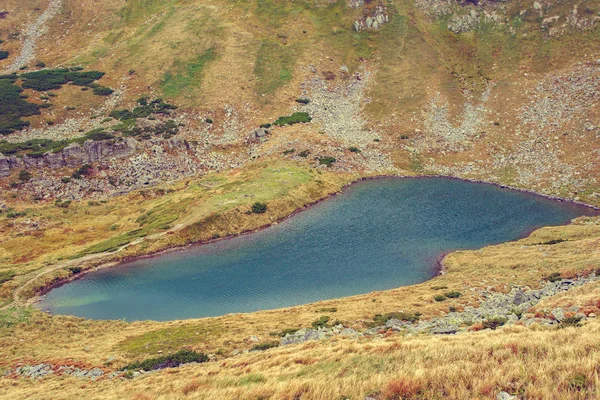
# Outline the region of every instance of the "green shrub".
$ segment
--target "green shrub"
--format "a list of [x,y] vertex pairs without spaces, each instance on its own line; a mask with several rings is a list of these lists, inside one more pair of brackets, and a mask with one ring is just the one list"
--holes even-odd
[[305,158],[306,157],[310,154],[310,151],[308,150],[303,150],[302,152],[298,153],[298,156]]
[[21,170],[18,177],[20,181],[24,182],[28,182],[32,177],[31,173],[26,170]]
[[251,213],[256,214],[261,214],[266,212],[267,210],[267,204],[265,203],[257,202],[253,204],[251,208]]
[[23,81],[22,87],[39,91],[44,91],[60,89],[64,85],[70,82],[74,85],[81,86],[88,86],[96,88],[103,88],[99,85],[93,85],[93,82],[104,76],[104,72],[94,71],[79,72],[80,70],[61,68],[63,69],[44,70],[26,73],[20,76]]
[[356,153],[362,152],[357,147],[353,146],[352,146],[347,149],[351,152]]
[[149,371],[167,368],[177,367],[182,364],[190,363],[194,362],[201,363],[208,361],[208,357],[203,353],[199,353],[191,350],[183,349],[172,355],[168,355],[152,358],[139,362],[132,363],[122,368],[122,370],[138,370]]
[[328,322],[329,322],[330,318],[329,316],[321,316],[320,318],[312,322],[311,325],[314,328],[326,327]]
[[409,139],[409,136],[407,135],[402,135],[401,134],[400,139],[405,140]]
[[274,125],[281,126],[290,125],[298,123],[307,123],[311,121],[312,117],[308,113],[304,112],[296,112],[289,116],[282,116],[277,119],[273,124]]
[[74,267],[69,267],[68,270],[73,274],[77,274],[81,272],[82,270],[82,268],[81,267],[73,266]]
[[293,334],[297,332],[301,328],[288,328],[278,332],[270,332],[269,335],[271,336],[275,336],[284,337],[288,334],[292,335]]
[[308,104],[310,103],[310,99],[306,98],[299,98],[295,100],[298,103],[304,104]]
[[373,323],[369,324],[371,327],[383,325],[391,319],[397,319],[403,321],[414,323],[420,319],[421,313],[391,312],[392,313],[380,314],[376,314],[373,319]]
[[295,149],[287,149],[289,150],[285,150],[283,153],[283,155],[286,155],[294,153]]
[[434,296],[434,300],[439,302],[444,301],[448,298],[445,295],[441,294]]
[[254,345],[251,349],[251,351],[262,351],[277,347],[279,346],[279,343],[277,342],[263,342],[265,343],[261,343]]
[[206,118],[205,121],[206,123],[211,124],[213,123],[213,120],[210,118]]
[[336,162],[336,159],[333,157],[327,156],[329,157],[325,157],[319,158],[318,159],[320,165],[325,165],[329,167],[334,163]]
[[4,59],[8,58],[9,54],[9,52],[7,51],[0,51],[0,60],[4,60]]
[[[22,90],[19,86],[15,85],[13,78],[0,79],[0,135],[5,135],[28,126],[30,123],[20,118],[40,114],[40,106],[26,101],[20,97]],[[8,76],[12,77],[13,75]]]
[[6,216],[7,218],[14,219],[28,215],[23,211],[7,211]]
[[561,322],[560,320],[561,327],[577,327],[581,326],[580,322],[583,318],[580,316],[574,316],[563,319]]
[[333,313],[337,312],[337,308],[335,307],[328,307],[326,308],[321,308],[317,311],[320,312],[328,312]]
[[61,208],[65,208],[65,209],[69,207],[72,201],[70,200],[60,201],[62,200],[58,199],[55,202],[55,204],[56,206]]
[[588,385],[588,381],[586,376],[582,374],[578,374],[569,379],[567,383],[569,388],[572,390],[578,391],[582,391],[586,389]]
[[457,291],[452,291],[444,294],[447,298],[457,298],[461,296],[463,294]]
[[105,132],[102,128],[98,128],[86,133],[85,137],[94,141],[100,141],[114,139],[115,135]]
[[271,127],[272,125],[269,123],[266,123],[262,124],[258,127],[262,128],[267,129]]
[[84,176],[86,176],[90,174],[92,169],[92,166],[88,164],[84,164],[79,168],[72,174],[72,177],[76,179],[80,179]]
[[491,329],[494,330],[503,325],[507,322],[507,319],[503,317],[493,317],[495,318],[490,318],[483,322],[482,324],[483,328],[487,329]]
[[96,95],[103,96],[107,96],[115,92],[114,91],[114,90],[110,88],[98,85],[93,87],[93,94]]

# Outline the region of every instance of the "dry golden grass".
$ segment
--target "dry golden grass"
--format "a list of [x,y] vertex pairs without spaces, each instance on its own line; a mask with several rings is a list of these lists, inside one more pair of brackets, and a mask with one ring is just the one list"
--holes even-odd
[[600,348],[597,338],[600,333],[600,324],[595,319],[583,327],[561,329],[512,327],[493,332],[481,332],[452,337],[413,337],[391,336],[379,341],[367,339],[334,339],[330,341],[314,342],[245,355],[226,360],[162,371],[131,380],[106,380],[88,382],[68,377],[50,377],[39,380],[17,379],[0,379],[0,394],[16,399],[43,399],[50,393],[54,399],[88,398],[93,399],[268,399],[313,399],[326,400],[342,398],[362,399],[369,394],[381,399],[422,398],[431,399],[491,399],[502,390],[531,399],[589,399],[598,397]]
[[[50,377],[34,383],[25,379],[2,379],[0,389],[18,398],[41,398],[49,392],[56,398],[74,398],[84,394],[97,399],[134,398],[141,393],[151,399],[199,398],[212,399],[272,398],[277,399],[330,399],[347,395],[355,399],[376,392],[383,398],[400,398],[402,394],[413,393],[424,398],[492,398],[501,390],[522,394],[529,398],[594,398],[598,389],[599,323],[592,319],[582,327],[562,329],[512,326],[493,332],[470,333],[452,337],[420,335],[416,337],[390,336],[382,340],[337,338],[233,357],[228,356],[233,349],[248,349],[253,345],[246,340],[252,334],[264,341],[272,340],[269,332],[308,325],[323,314],[322,308],[337,308],[336,312],[324,313],[358,328],[378,313],[402,310],[423,313],[425,318],[445,312],[450,305],[476,304],[479,298],[468,289],[475,287],[491,287],[499,291],[508,291],[511,284],[537,286],[542,278],[552,272],[561,272],[566,275],[597,269],[600,265],[600,218],[581,218],[571,225],[540,229],[526,239],[473,251],[456,252],[445,257],[447,273],[423,284],[284,309],[203,319],[161,323],[143,322],[87,321],[79,318],[33,314],[28,322],[5,328],[0,336],[1,368],[44,362],[60,365],[72,360],[87,367],[102,366],[109,357],[115,357],[108,371],[132,361],[187,347],[218,355],[218,361],[155,373],[132,381],[116,380],[83,383],[68,377]],[[573,305],[588,308],[598,314],[600,298],[597,285],[589,285],[541,302],[538,308]],[[439,304],[432,300],[438,285],[461,291],[465,296]],[[558,237],[568,241],[552,245],[535,245]]]

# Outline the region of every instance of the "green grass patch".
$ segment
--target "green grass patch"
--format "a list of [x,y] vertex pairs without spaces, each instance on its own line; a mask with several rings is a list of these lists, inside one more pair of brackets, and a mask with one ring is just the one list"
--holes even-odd
[[285,45],[268,40],[263,40],[260,45],[254,67],[254,74],[257,78],[256,91],[260,98],[266,102],[270,99],[268,96],[290,81],[292,77],[292,72],[298,55],[299,47],[294,45]]
[[206,323],[201,325],[194,325],[175,327],[170,327],[145,333],[135,337],[127,339],[119,345],[119,348],[132,355],[151,354],[157,354],[158,351],[169,352],[174,352],[183,347],[192,346],[203,343],[209,340],[216,340],[222,335],[223,329],[219,323]]
[[203,74],[203,70],[210,61],[214,60],[216,56],[216,52],[214,48],[210,48],[201,54],[194,60],[188,63],[177,61],[172,69],[166,72],[160,84],[162,90],[165,95],[169,97],[176,97],[192,86],[199,86],[202,80]]
[[16,274],[14,270],[4,270],[0,271],[0,285],[12,279]]
[[11,308],[0,310],[0,328],[10,328],[18,324],[23,323],[28,323],[29,319],[33,313],[32,309],[28,307],[27,308],[19,307],[11,307]]
[[266,382],[267,379],[262,375],[257,373],[253,373],[246,375],[239,380],[238,385],[243,386],[245,386],[253,384],[262,383]]

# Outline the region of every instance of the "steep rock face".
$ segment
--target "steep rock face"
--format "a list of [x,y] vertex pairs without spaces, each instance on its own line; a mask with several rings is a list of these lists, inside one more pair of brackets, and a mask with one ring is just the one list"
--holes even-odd
[[8,176],[10,174],[10,170],[9,161],[4,155],[0,153],[0,178]]
[[86,163],[103,161],[113,158],[122,158],[133,154],[137,151],[139,144],[134,138],[127,138],[126,139],[117,141],[94,141],[88,140],[82,145],[75,143],[68,146],[58,153],[47,153],[40,157],[30,157],[26,155],[21,158],[13,156],[7,158],[0,154],[0,177],[7,177],[10,173],[10,169],[19,168],[40,168],[47,167],[53,169],[67,167],[75,167]]

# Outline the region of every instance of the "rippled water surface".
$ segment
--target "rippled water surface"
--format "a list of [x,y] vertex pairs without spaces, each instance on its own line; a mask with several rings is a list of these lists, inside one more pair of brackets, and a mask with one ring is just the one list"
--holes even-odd
[[235,312],[245,312],[282,307],[419,283],[431,278],[437,274],[436,262],[442,253],[458,249],[474,249],[487,245],[516,239],[541,226],[563,224],[577,216],[594,213],[592,209],[488,185],[438,178],[399,179],[387,178],[356,183],[338,195],[263,231],[134,262],[88,274],[82,278],[52,290],[39,306],[58,314],[69,314],[97,319],[166,320],[220,315]]

